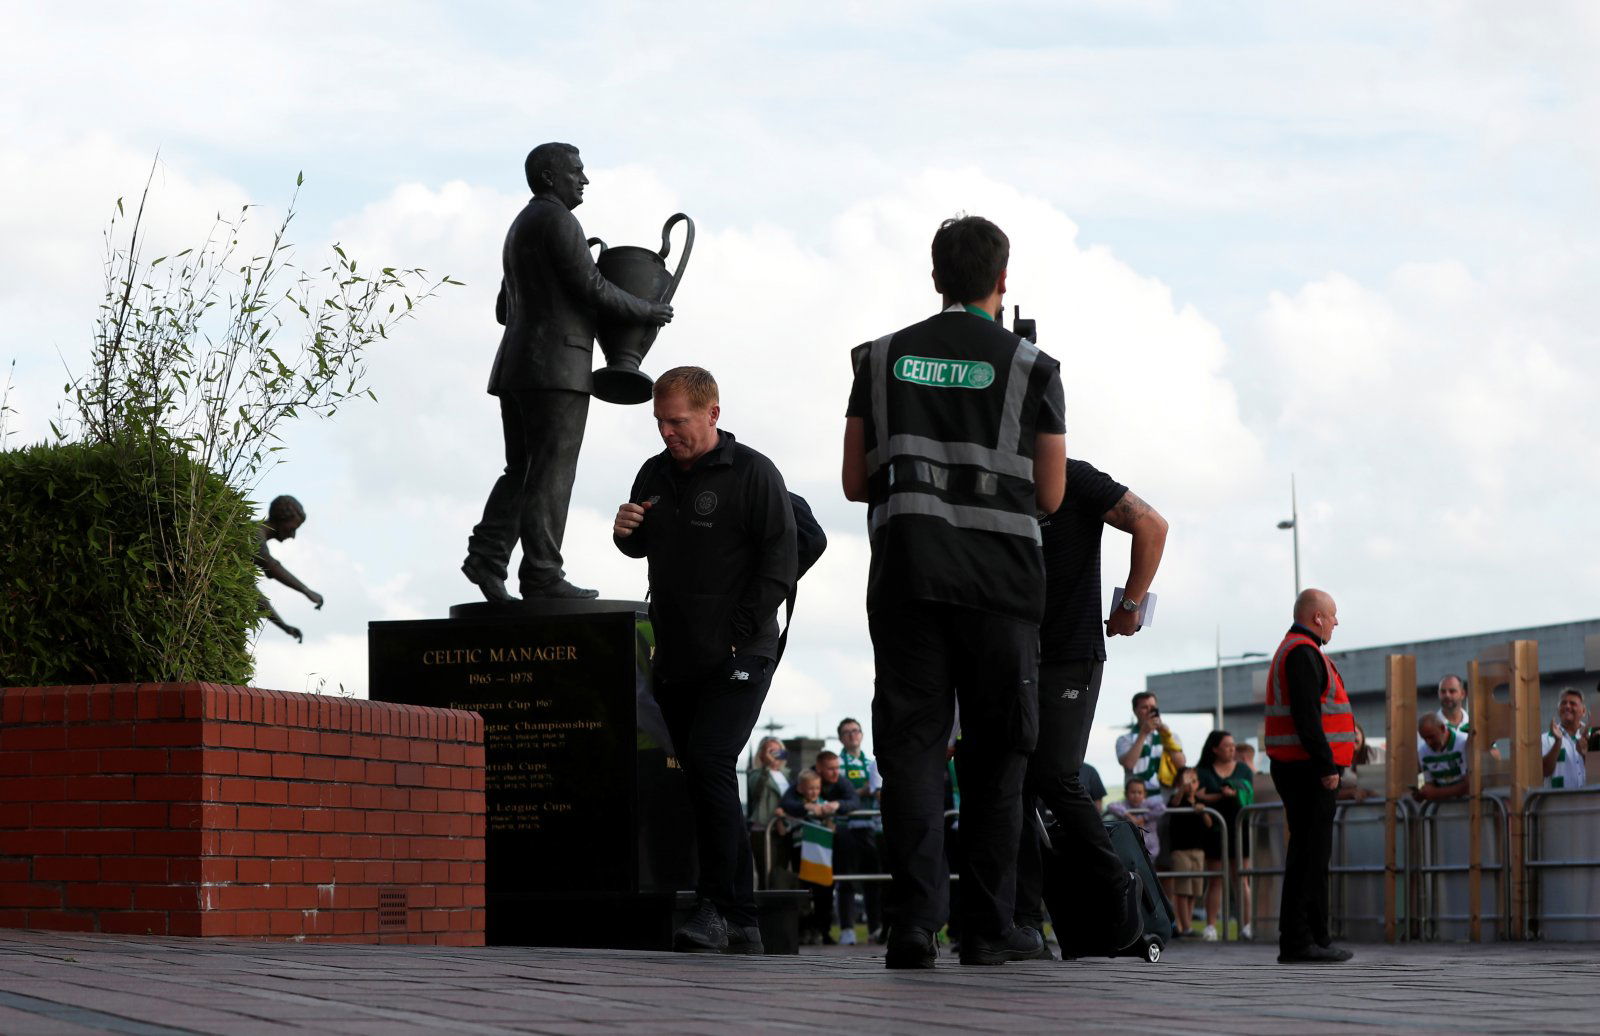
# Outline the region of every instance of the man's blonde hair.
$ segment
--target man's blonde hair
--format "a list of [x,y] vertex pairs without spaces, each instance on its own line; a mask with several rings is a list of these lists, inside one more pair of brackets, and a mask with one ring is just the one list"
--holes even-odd
[[719,403],[719,393],[716,380],[708,370],[694,366],[681,366],[669,370],[658,377],[654,384],[653,395],[657,400],[671,393],[682,392],[689,404],[696,410],[705,410]]

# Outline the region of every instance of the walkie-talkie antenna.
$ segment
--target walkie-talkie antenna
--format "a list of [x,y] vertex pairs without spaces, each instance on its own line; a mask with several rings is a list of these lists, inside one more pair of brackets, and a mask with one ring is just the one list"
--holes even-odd
[[1037,321],[1033,319],[1025,319],[1020,316],[1020,305],[1015,305],[1013,316],[1013,333],[1037,345]]

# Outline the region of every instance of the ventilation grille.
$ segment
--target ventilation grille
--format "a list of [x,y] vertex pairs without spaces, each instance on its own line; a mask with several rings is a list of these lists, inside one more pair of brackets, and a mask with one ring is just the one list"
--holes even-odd
[[385,888],[379,890],[378,905],[378,927],[380,931],[407,931],[409,910],[407,890],[402,888]]

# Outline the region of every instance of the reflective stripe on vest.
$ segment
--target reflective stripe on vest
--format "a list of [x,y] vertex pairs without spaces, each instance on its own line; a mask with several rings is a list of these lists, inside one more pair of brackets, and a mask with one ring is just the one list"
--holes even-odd
[[1269,670],[1265,710],[1264,748],[1271,759],[1287,761],[1305,761],[1310,759],[1296,731],[1289,703],[1284,669],[1289,651],[1301,646],[1310,646],[1322,656],[1325,666],[1326,682],[1321,698],[1321,725],[1337,766],[1352,765],[1356,738],[1354,717],[1341,676],[1336,667],[1312,638],[1304,634],[1289,632],[1275,653]]
[[[869,478],[898,457],[940,465],[961,465],[1032,481],[1033,459],[1022,455],[1022,415],[1033,370],[1040,350],[1029,340],[1020,338],[1012,359],[995,446],[965,441],[949,442],[911,434],[891,434],[888,411],[888,353],[894,334],[873,341],[868,352],[875,444],[866,457]],[[888,497],[869,511],[869,533],[878,531],[899,514],[939,518],[954,527],[1014,535],[1042,545],[1042,536],[1035,516],[976,505],[952,504],[932,494],[894,490],[892,469]]]

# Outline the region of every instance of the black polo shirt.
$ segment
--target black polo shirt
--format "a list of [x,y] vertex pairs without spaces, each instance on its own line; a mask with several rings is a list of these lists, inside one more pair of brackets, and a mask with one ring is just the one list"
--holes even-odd
[[1127,487],[1083,460],[1068,458],[1066,492],[1060,509],[1040,522],[1046,577],[1046,604],[1041,629],[1041,662],[1052,662],[1106,659],[1101,601],[1101,544],[1105,516],[1127,493]]

